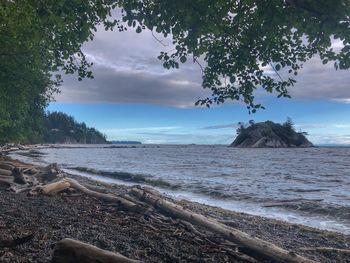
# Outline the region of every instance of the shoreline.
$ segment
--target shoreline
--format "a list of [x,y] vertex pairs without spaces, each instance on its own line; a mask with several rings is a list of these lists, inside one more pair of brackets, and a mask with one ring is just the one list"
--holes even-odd
[[[272,211],[253,203],[246,203],[235,201],[216,199],[209,196],[176,190],[162,188],[157,186],[149,185],[146,183],[140,185],[153,188],[170,198],[178,202],[182,200],[194,203],[196,203],[229,211],[239,213],[271,219],[286,222],[292,224],[301,225],[307,227],[349,235],[350,235],[349,226],[342,223],[339,223],[333,220],[329,220],[322,222],[317,220],[323,218],[319,216],[310,214],[303,216],[292,211],[277,209]],[[85,178],[89,180],[99,182],[104,184],[121,185],[128,187],[135,185],[137,182],[125,181],[111,177],[97,175],[66,169],[62,169],[71,175]],[[325,225],[321,228],[321,224],[325,222],[331,222],[339,226],[331,228],[332,227]],[[283,204],[276,201],[275,203],[269,202],[272,204]],[[251,209],[242,209],[243,205]],[[290,204],[289,202],[285,202],[286,205]],[[341,231],[346,228],[346,232]],[[316,226],[317,221],[320,225]]]
[[[299,224],[323,230],[334,231],[340,233],[350,234],[350,221],[348,221],[345,212],[339,215],[337,213],[343,210],[335,210],[338,208],[329,206],[324,207],[326,204],[319,204],[320,199],[304,199],[282,198],[279,200],[268,201],[260,203],[247,202],[234,200],[218,199],[209,195],[205,195],[198,193],[182,191],[181,188],[176,188],[177,185],[166,185],[169,183],[161,179],[149,179],[141,174],[124,172],[118,172],[98,170],[77,165],[77,167],[64,169],[63,170],[68,173],[90,178],[98,181],[116,184],[121,184],[129,186],[139,184],[152,187],[163,193],[176,199],[183,198],[187,200],[220,207],[227,210],[245,213],[252,215],[265,217],[285,221],[294,224]],[[27,162],[34,162],[37,164],[46,165],[45,162],[30,160],[35,157],[41,156],[40,152],[36,154],[35,149],[40,149],[38,147],[33,150],[33,156],[27,150],[19,154],[22,156],[12,156]],[[57,145],[53,148],[67,148],[66,146]],[[51,145],[46,145],[42,148],[51,148]],[[52,161],[60,163],[59,159]],[[76,145],[68,148],[77,148]]]
[[[153,222],[135,220],[129,227],[134,227],[143,232],[147,227],[144,222],[151,225],[151,230],[143,233],[143,242],[134,244],[134,240],[126,239],[127,234],[120,236],[110,233],[115,226],[115,222],[122,222],[128,225],[128,218],[136,216],[131,213],[119,211],[116,207],[80,193],[64,193],[53,196],[38,196],[30,197],[25,193],[15,194],[0,187],[0,201],[5,213],[0,213],[0,236],[14,236],[27,231],[39,231],[43,236],[35,234],[33,241],[14,250],[0,247],[0,258],[5,262],[26,262],[23,257],[31,257],[36,262],[48,262],[51,252],[50,246],[60,237],[71,237],[110,250],[119,252],[127,256],[147,262],[169,262],[184,261],[191,260],[195,262],[203,262],[203,258],[208,257],[204,262],[245,262],[232,255],[228,251],[233,250],[232,245],[221,239],[216,235],[200,228],[195,228],[202,234],[192,233],[182,226],[180,228],[174,220],[160,226]],[[185,200],[178,200],[166,198],[190,211],[213,218],[226,225],[237,229],[314,260],[321,262],[350,262],[349,256],[342,252],[336,251],[319,252],[311,249],[317,247],[325,247],[339,249],[350,249],[350,235],[343,235],[338,233],[285,222],[228,210]],[[131,188],[127,186],[106,184],[76,175],[68,175],[88,187],[103,192],[117,194],[124,194]],[[165,243],[159,240],[160,235],[173,245],[177,242],[177,248],[165,257],[164,252],[160,247]],[[187,238],[169,235],[164,226],[177,228],[172,234],[179,230]],[[157,247],[156,251],[149,251],[152,255],[145,255],[138,251],[146,251],[150,247]],[[47,233],[54,231],[55,235],[48,237]],[[100,235],[104,241],[92,238]],[[127,228],[122,230],[120,225],[118,231],[131,231]],[[211,253],[205,250],[211,245]],[[194,243],[195,237],[202,241]],[[133,238],[139,238],[133,232]],[[36,222],[40,217],[40,224]],[[203,233],[206,237],[203,242]],[[42,250],[35,248],[40,246]],[[49,210],[49,215],[45,215]]]

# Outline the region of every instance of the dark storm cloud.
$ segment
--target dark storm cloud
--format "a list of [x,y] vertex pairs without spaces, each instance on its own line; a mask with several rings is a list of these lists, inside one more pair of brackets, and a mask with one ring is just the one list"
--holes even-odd
[[64,89],[63,93],[57,96],[57,101],[70,102],[106,102],[113,103],[117,102],[124,103],[143,103],[184,107],[193,106],[195,101],[204,94],[199,84],[195,82],[181,80],[177,74],[161,75],[154,74],[150,72],[135,70],[116,70],[112,68],[98,66],[94,68],[95,79],[78,82],[73,76],[65,79]]
[[138,34],[131,32],[124,33],[99,31],[96,36],[95,40],[85,45],[84,50],[89,60],[95,64],[92,68],[95,80],[85,80],[79,83],[74,76],[65,76],[62,88],[62,93],[56,96],[56,100],[60,102],[98,102],[121,103],[141,103],[185,107],[193,106],[197,99],[208,96],[210,94],[201,88],[201,72],[199,67],[191,64],[192,63],[183,64],[179,70],[167,70],[162,67],[162,63],[156,58],[160,51],[165,50],[169,50],[171,46],[164,47],[159,44],[149,32]]
[[235,129],[239,127],[240,126],[236,123],[237,124],[227,124],[219,125],[207,126],[200,129],[204,129],[207,130],[214,129],[220,129],[233,128]]
[[296,78],[297,82],[294,88],[291,89],[291,93],[293,97],[298,97],[318,99],[322,99],[333,100],[346,103],[350,101],[350,74],[349,70],[335,70],[334,66],[331,62],[325,65],[324,66],[318,58],[315,58],[310,61],[304,65],[304,69],[300,73],[298,77]]
[[[211,92],[201,89],[201,70],[197,65],[190,62],[181,65],[179,70],[165,70],[157,57],[161,51],[170,51],[172,48],[170,39],[163,40],[166,46],[161,45],[148,31],[138,34],[131,30],[127,32],[107,32],[99,29],[94,40],[84,45],[83,49],[88,56],[89,60],[95,63],[93,70],[95,79],[78,82],[72,77],[65,77],[62,92],[55,98],[60,102],[99,102],[122,103],[142,103],[183,107],[193,106],[194,102],[199,98],[207,97]],[[291,88],[291,95],[295,98],[303,98],[332,100],[346,103],[350,103],[350,76],[349,71],[335,71],[333,64],[323,65],[316,57],[305,64],[304,68],[296,79],[298,81],[295,87]],[[259,92],[259,94],[264,95],[266,93]]]

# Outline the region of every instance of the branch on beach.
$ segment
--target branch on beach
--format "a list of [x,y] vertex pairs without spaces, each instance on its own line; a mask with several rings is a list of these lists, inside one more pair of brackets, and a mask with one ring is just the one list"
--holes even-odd
[[139,199],[157,208],[168,215],[190,222],[190,223],[204,228],[223,237],[228,240],[253,252],[252,256],[261,255],[277,262],[300,263],[314,263],[316,262],[296,254],[294,252],[286,250],[266,241],[251,236],[239,230],[227,226],[213,219],[189,211],[180,206],[166,200],[160,196],[149,192],[145,189],[132,188],[130,193]]
[[100,249],[94,246],[72,239],[67,238],[58,242],[55,246],[52,259],[52,263],[67,263],[71,262],[78,263],[138,263],[141,261],[130,259],[118,253],[108,251]]
[[34,238],[34,234],[30,233],[21,237],[9,240],[6,240],[0,239],[0,247],[13,247],[24,244],[25,243],[29,242]]
[[[43,167],[31,166],[8,158],[0,157],[0,182],[10,187],[9,189],[15,191],[16,193],[29,190],[31,194],[38,195],[42,194],[47,195],[54,195],[64,192],[68,192],[77,191],[103,201],[115,204],[128,211],[137,212],[137,214],[145,214],[151,211],[156,212],[156,210],[160,211],[163,216],[172,217],[183,221],[186,228],[195,233],[203,239],[206,237],[196,230],[193,226],[198,226],[203,228],[208,231],[220,236],[228,242],[234,243],[238,250],[229,252],[244,262],[255,262],[254,258],[258,260],[265,259],[276,262],[301,263],[315,263],[313,261],[277,246],[271,243],[258,238],[253,237],[235,228],[226,225],[214,219],[186,210],[181,206],[167,200],[156,190],[146,187],[140,188],[134,187],[129,192],[130,196],[127,194],[116,195],[108,193],[103,193],[92,190],[73,179],[67,177],[67,175],[54,164]],[[97,262],[95,258],[95,261],[86,261],[84,257],[81,259],[75,259],[76,254],[75,249],[82,244],[82,249],[86,248],[87,250],[96,252],[95,257],[100,252],[86,244],[75,241],[69,240],[64,242],[62,246],[58,245],[58,251],[64,250],[62,261],[52,261],[56,263],[67,262]],[[136,262],[134,261],[105,261],[108,262]],[[64,261],[69,254],[72,258],[68,261]],[[77,253],[81,256],[86,255]],[[70,250],[73,254],[68,253]]]

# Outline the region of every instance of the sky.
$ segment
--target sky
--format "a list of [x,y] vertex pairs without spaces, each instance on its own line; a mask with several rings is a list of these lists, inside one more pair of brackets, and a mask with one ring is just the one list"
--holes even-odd
[[[208,109],[193,105],[200,98],[207,97],[211,93],[201,88],[201,70],[198,65],[189,61],[178,69],[166,70],[157,58],[161,51],[171,50],[171,39],[157,36],[158,40],[147,30],[139,34],[131,30],[126,32],[106,31],[99,29],[94,40],[84,44],[83,49],[89,61],[95,63],[92,69],[94,76],[93,80],[86,79],[80,82],[75,75],[64,76],[61,92],[55,96],[55,101],[48,106],[48,111],[61,111],[73,116],[76,120],[96,128],[105,134],[109,140],[135,140],[143,143],[176,144],[230,144],[236,136],[237,123],[252,120],[256,122],[270,120],[283,123],[288,117],[292,118],[298,131],[308,132],[308,137],[315,145],[339,144],[350,145],[350,71],[335,70],[332,64],[323,65],[317,57],[305,64],[304,68],[296,78],[297,84],[290,91],[292,99],[283,98],[279,99],[272,95],[268,95],[259,92],[258,100],[267,108],[251,115],[243,104],[231,102]],[[336,49],[340,43],[332,43]]]

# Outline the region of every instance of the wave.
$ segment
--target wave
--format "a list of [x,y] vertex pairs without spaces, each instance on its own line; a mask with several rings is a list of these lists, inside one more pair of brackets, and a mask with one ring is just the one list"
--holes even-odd
[[148,184],[148,185],[162,187],[162,188],[177,189],[181,187],[178,185],[172,184],[168,182],[161,179],[153,179],[148,176],[140,174],[135,174],[126,172],[112,171],[114,172],[100,170],[84,167],[71,167],[73,168],[69,168],[69,169],[90,174],[102,176],[120,180],[125,181],[137,183]]
[[349,225],[350,211],[350,206],[339,205],[331,204],[326,202],[322,199],[309,199],[299,198],[301,199],[281,200],[271,200],[268,202],[261,203],[263,207],[272,207],[285,209],[291,211],[299,212],[303,214],[306,214],[314,216],[321,216],[324,220],[329,219],[335,219],[336,221],[343,222]]

